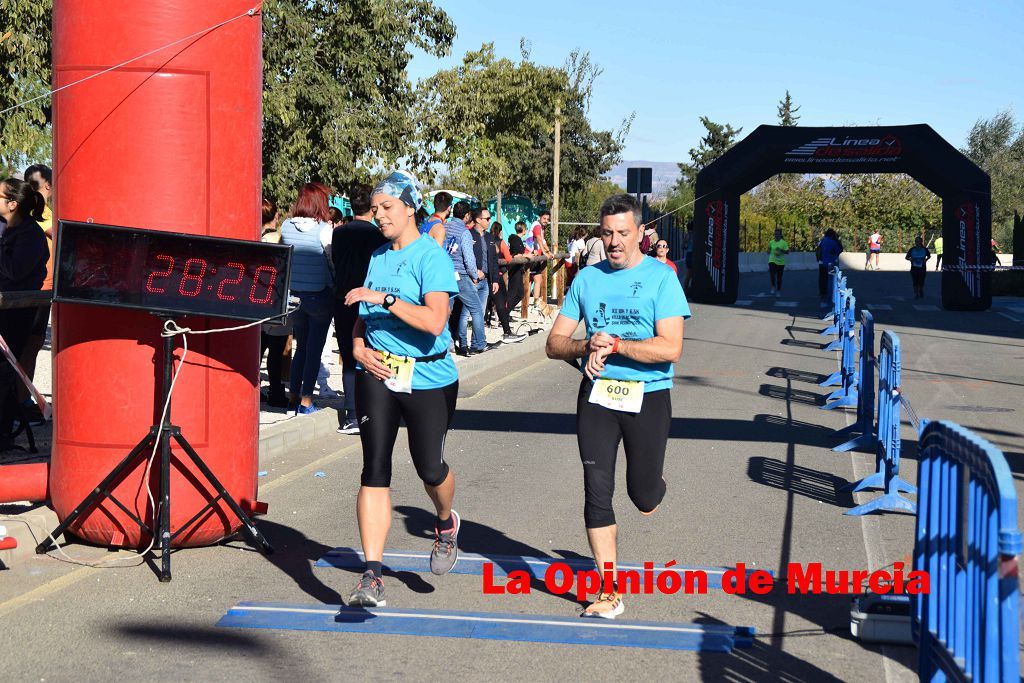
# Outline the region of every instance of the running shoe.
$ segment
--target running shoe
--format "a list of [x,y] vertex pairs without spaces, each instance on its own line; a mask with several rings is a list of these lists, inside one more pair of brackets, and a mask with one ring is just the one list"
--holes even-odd
[[458,558],[458,551],[457,538],[461,522],[458,513],[452,509],[450,519],[451,527],[443,531],[435,527],[435,540],[430,559],[430,567],[432,574],[441,575],[448,573],[454,566]]
[[502,337],[500,341],[506,344],[513,343],[517,343],[523,341],[528,336],[523,334],[517,334],[513,333],[511,334],[507,334]]
[[314,403],[309,406],[304,406],[300,404],[296,407],[295,414],[296,416],[301,415],[305,415],[313,413],[318,411],[321,409]]
[[382,579],[375,576],[372,571],[367,570],[361,576],[355,588],[349,596],[347,604],[348,607],[381,607],[386,606],[384,587]]
[[614,619],[624,612],[624,604],[621,596],[616,593],[601,593],[596,601],[590,604],[586,609],[581,612],[580,616],[584,618],[595,618]]
[[358,421],[354,418],[350,418],[345,420],[341,427],[337,428],[337,433],[348,435],[358,435],[360,432]]

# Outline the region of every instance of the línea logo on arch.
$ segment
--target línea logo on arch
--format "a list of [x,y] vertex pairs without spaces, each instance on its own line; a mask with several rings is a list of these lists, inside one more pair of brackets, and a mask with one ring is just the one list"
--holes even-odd
[[817,138],[787,152],[784,161],[819,162],[834,162],[895,161],[899,159],[902,153],[902,143],[896,135],[885,135],[880,137],[864,137],[850,136]]

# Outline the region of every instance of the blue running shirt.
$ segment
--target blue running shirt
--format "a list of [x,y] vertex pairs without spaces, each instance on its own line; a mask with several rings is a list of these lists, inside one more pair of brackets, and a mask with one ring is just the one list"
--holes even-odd
[[[401,250],[392,250],[391,242],[378,248],[371,257],[365,284],[367,288],[393,294],[398,298],[416,305],[424,305],[425,294],[429,292],[447,292],[450,296],[458,292],[451,260],[432,238],[422,235]],[[360,301],[359,314],[366,326],[366,343],[371,348],[403,356],[422,357],[447,352],[451,343],[451,337],[447,325],[437,337],[412,327],[382,307]],[[456,381],[458,377],[453,357],[449,353],[442,360],[415,363],[412,381],[413,390],[444,387]]]
[[[621,270],[614,269],[605,261],[581,269],[567,292],[560,314],[574,320],[584,320],[588,338],[600,331],[632,342],[656,337],[656,322],[666,318],[679,316],[690,318],[691,313],[677,275],[666,265],[649,256],[644,256],[641,262],[632,268]],[[645,393],[670,388],[673,380],[673,363],[643,364],[616,353],[607,357],[602,378],[620,380],[641,380],[645,382]]]

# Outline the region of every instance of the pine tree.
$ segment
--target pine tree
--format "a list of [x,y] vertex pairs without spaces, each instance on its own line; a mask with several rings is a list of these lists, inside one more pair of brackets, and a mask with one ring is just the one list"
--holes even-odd
[[790,93],[787,88],[784,99],[780,100],[777,108],[779,125],[786,127],[792,127],[797,125],[800,117],[796,115],[800,108],[799,106],[794,106]]

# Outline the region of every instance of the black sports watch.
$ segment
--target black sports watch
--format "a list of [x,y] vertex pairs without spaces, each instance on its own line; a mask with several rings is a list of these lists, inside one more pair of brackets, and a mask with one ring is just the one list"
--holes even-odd
[[390,293],[385,295],[384,300],[382,307],[386,310],[390,309],[390,308],[397,300],[396,296]]

